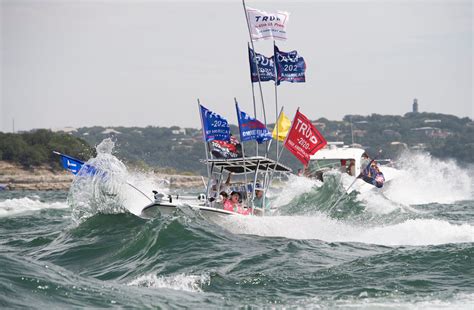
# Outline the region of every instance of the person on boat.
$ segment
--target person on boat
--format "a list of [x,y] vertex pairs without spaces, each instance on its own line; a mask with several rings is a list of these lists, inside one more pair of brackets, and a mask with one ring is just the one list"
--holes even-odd
[[217,188],[218,186],[218,180],[214,178],[212,181],[210,196],[209,200],[212,202],[216,200],[217,197],[218,199],[218,193],[226,192],[227,194],[231,179],[231,174],[233,173],[229,173],[225,182],[220,184],[219,189]]
[[361,178],[366,182],[375,186],[378,188],[382,188],[384,184],[385,180],[383,173],[380,170],[376,162],[372,160],[371,164],[366,167],[361,174]]
[[253,207],[256,208],[264,209],[266,211],[270,210],[270,203],[266,196],[264,200],[264,191],[262,187],[257,182],[255,189],[255,195],[253,201]]
[[347,161],[345,159],[341,159],[340,162],[341,166],[340,168],[340,172],[343,173],[347,172],[348,167],[347,169],[346,165]]
[[364,152],[361,157],[361,170],[363,170],[367,167],[370,162],[370,159],[367,153],[365,152]]
[[218,200],[215,202],[217,202],[219,207],[224,208],[225,205],[228,200],[229,200],[227,192],[223,191],[221,192],[220,192]]
[[356,160],[352,159],[350,161],[349,167],[347,169],[347,173],[352,176],[355,176],[355,161]]
[[230,199],[225,202],[224,205],[224,210],[225,210],[245,215],[247,215],[251,212],[248,209],[244,209],[240,202],[241,196],[240,192],[234,191],[230,194]]

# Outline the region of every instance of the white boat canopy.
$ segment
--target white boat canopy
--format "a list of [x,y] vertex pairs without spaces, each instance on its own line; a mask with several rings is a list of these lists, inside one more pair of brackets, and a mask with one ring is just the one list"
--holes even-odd
[[311,156],[311,160],[334,159],[353,159],[357,161],[360,161],[362,154],[365,152],[364,149],[347,147],[337,148],[334,147],[330,146],[322,149],[317,152]]
[[223,170],[237,174],[249,173],[257,171],[270,171],[274,169],[277,172],[291,172],[293,170],[281,164],[276,162],[275,160],[260,156],[255,156],[251,157],[230,159],[210,159],[206,162],[216,168],[223,168]]

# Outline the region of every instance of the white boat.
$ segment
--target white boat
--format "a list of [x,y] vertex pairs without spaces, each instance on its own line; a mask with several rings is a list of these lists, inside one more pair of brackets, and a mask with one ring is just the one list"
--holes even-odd
[[[260,189],[264,192],[264,199],[268,188],[275,173],[291,173],[291,169],[269,158],[260,156],[255,156],[251,157],[226,159],[210,159],[203,161],[208,167],[211,177],[208,182],[204,193],[195,198],[161,194],[155,195],[155,201],[144,207],[141,212],[141,216],[147,218],[170,214],[175,211],[178,207],[183,208],[187,207],[199,212],[203,215],[208,217],[225,216],[233,215],[238,216],[244,216],[237,212],[224,210],[222,205],[218,197],[219,192],[225,187],[229,190],[239,192],[242,198],[242,205],[249,211],[249,215],[261,216],[266,214],[264,209],[253,207],[254,190],[258,184]],[[227,184],[224,183],[225,176],[231,174],[233,181]]]
[[[342,142],[329,142],[328,145],[311,156],[310,163],[306,172],[306,177],[315,178],[323,182],[330,175],[341,174],[342,182],[344,187],[347,189],[350,183],[355,182],[350,189],[364,192],[375,189],[374,185],[367,183],[361,179],[356,179],[371,160],[369,159],[364,159],[365,150],[358,147],[344,146]],[[386,183],[391,181],[398,175],[399,171],[395,168],[384,165],[379,165],[379,169],[383,173]],[[389,160],[378,160],[380,162]]]

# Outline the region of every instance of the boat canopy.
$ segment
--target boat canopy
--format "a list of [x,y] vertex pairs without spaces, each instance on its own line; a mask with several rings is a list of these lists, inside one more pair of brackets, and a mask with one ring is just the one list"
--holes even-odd
[[210,165],[212,165],[216,168],[222,168],[226,171],[236,174],[250,173],[254,172],[258,169],[260,171],[270,171],[274,169],[277,172],[291,172],[293,170],[281,164],[276,162],[275,160],[260,156],[254,156],[252,157],[247,157],[243,158],[225,159],[210,159],[206,162]]
[[361,157],[365,151],[364,149],[347,147],[337,148],[330,146],[320,150],[311,156],[311,160],[334,159],[353,159],[360,162]]

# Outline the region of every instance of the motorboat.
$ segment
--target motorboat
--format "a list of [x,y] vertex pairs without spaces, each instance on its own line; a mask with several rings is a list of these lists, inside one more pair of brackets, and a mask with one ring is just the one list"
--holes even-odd
[[[255,189],[258,189],[264,192],[263,198],[265,207],[266,193],[270,185],[273,178],[276,174],[284,174],[291,173],[291,169],[272,159],[261,156],[248,157],[225,159],[208,159],[203,161],[207,166],[210,177],[205,188],[205,192],[195,197],[172,195],[156,193],[154,201],[144,207],[141,212],[141,216],[147,218],[170,214],[178,208],[185,208],[187,207],[199,212],[206,217],[227,216],[243,216],[243,212],[225,210],[223,207],[223,200],[219,195],[222,191],[227,192],[238,192],[241,198],[241,203],[246,215],[255,216],[263,216],[268,210],[257,207],[253,204]],[[228,182],[224,181],[226,178]]]
[[[356,146],[345,146],[343,142],[328,142],[327,146],[311,156],[309,164],[305,172],[305,176],[319,180],[324,183],[327,178],[334,175],[341,175],[342,184],[347,188],[349,183],[355,182],[353,186],[351,186],[351,190],[356,190],[360,192],[365,192],[377,188],[370,184],[357,177],[359,177],[364,169],[371,161],[366,152],[363,148]],[[375,160],[379,163],[389,163],[384,165],[378,164],[379,169],[383,173],[386,183],[391,181],[399,174],[398,170],[390,166],[391,161],[386,159],[377,159]]]

